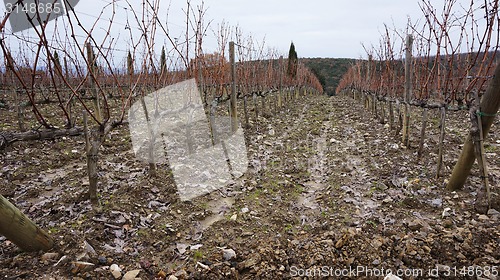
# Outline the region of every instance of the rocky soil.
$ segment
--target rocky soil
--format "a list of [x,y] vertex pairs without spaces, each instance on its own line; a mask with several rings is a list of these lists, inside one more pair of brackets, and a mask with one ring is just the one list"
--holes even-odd
[[[404,279],[500,279],[500,219],[497,194],[500,180],[500,126],[497,120],[486,143],[486,149],[495,209],[483,213],[474,207],[481,183],[476,166],[462,191],[450,192],[444,189],[469,127],[467,112],[450,112],[447,119],[444,161],[441,176],[436,179],[437,144],[439,137],[438,111],[429,111],[426,146],[422,158],[417,157],[421,120],[418,108],[413,111],[410,148],[402,147],[399,135],[386,124],[382,124],[358,102],[346,96],[317,96],[300,99],[277,113],[251,118],[250,127],[244,130],[250,166],[244,176],[233,181],[225,188],[183,203],[177,195],[172,173],[166,165],[159,165],[157,178],[148,177],[147,164],[137,160],[132,151],[128,128],[124,125],[113,131],[102,147],[99,170],[100,210],[93,209],[88,201],[83,199],[87,185],[83,136],[46,141],[16,143],[0,153],[0,192],[49,233],[56,240],[56,246],[49,252],[24,253],[4,237],[0,237],[0,279],[295,279],[328,277],[338,279],[383,279],[390,271]],[[15,113],[12,108],[0,108],[4,129],[11,129]]]

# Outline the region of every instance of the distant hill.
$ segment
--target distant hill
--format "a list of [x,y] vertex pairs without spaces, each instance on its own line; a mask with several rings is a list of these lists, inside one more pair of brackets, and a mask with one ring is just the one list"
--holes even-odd
[[336,58],[300,58],[299,60],[312,70],[318,77],[323,85],[324,90],[326,94],[333,95],[335,94],[335,91],[340,80],[347,71],[351,65],[355,63],[356,59]]

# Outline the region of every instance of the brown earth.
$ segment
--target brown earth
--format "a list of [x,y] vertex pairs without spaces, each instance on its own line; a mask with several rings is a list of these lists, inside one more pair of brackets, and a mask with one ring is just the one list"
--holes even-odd
[[[399,136],[364,110],[361,104],[345,96],[318,96],[301,99],[279,113],[253,120],[245,133],[249,162],[248,172],[223,189],[187,202],[179,201],[172,174],[167,165],[159,165],[157,178],[148,177],[147,164],[137,160],[132,151],[128,127],[124,126],[112,131],[101,150],[99,171],[100,211],[93,210],[89,202],[83,199],[87,185],[83,136],[48,141],[17,142],[1,153],[0,192],[49,233],[57,243],[49,253],[24,253],[5,238],[0,237],[0,279],[114,279],[111,271],[129,278],[156,279],[293,279],[305,278],[382,279],[389,270],[405,279],[500,279],[497,275],[500,268],[500,225],[498,212],[478,213],[474,207],[480,182],[476,166],[463,191],[451,193],[443,189],[469,128],[467,112],[450,112],[447,119],[444,161],[442,177],[435,179],[439,130],[438,111],[430,111],[424,155],[420,160],[416,156],[420,122],[420,109],[413,109],[410,149],[401,146]],[[500,131],[497,120],[486,143],[489,170],[494,200],[498,200]],[[0,108],[2,130],[13,129],[15,112],[13,108]]]

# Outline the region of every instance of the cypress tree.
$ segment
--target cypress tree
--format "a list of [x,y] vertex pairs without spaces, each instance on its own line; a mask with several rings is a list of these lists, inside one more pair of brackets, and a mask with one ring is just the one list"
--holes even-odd
[[166,69],[166,57],[164,45],[162,48],[160,60],[160,69],[161,73],[165,73]]
[[132,56],[129,50],[127,58],[127,69],[128,75],[133,75],[134,73],[134,65]]
[[59,56],[57,52],[58,51],[54,51],[54,55],[53,55],[55,67],[62,73],[62,70]]
[[288,66],[287,73],[290,78],[295,79],[297,72],[298,58],[297,53],[294,46],[293,41],[290,46],[288,58]]

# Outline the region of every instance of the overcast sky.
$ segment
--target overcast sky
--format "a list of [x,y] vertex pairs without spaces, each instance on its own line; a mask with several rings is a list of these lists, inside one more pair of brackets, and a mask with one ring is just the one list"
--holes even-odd
[[[260,41],[265,40],[267,46],[275,48],[283,54],[287,55],[290,42],[294,42],[299,57],[329,57],[352,58],[367,57],[362,45],[369,47],[373,45],[378,46],[385,23],[391,28],[404,29],[409,17],[414,22],[423,17],[417,0],[283,0],[204,0],[204,6],[207,12],[204,19],[206,23],[211,22],[207,37],[213,37],[213,30],[217,30],[217,25],[224,21],[233,26],[239,25],[245,35],[250,35]],[[160,0],[160,18],[163,22],[168,21],[169,32],[175,37],[181,36],[185,23],[186,0]],[[126,24],[128,17],[129,22],[133,22],[133,16],[125,0],[117,1],[116,11],[115,26],[111,35],[118,40],[117,48],[128,49]],[[81,0],[76,9],[83,22],[90,24],[95,20],[99,13],[111,0]],[[204,52],[213,52],[216,48],[216,42],[212,39],[208,38],[204,47]],[[433,5],[440,11],[444,0],[432,0]],[[200,4],[202,0],[191,0],[192,7]],[[457,2],[468,6],[469,0],[458,0]],[[130,3],[139,4],[141,0],[129,0]],[[166,42],[165,38],[160,38],[161,43]],[[103,27],[108,23],[102,20]]]

